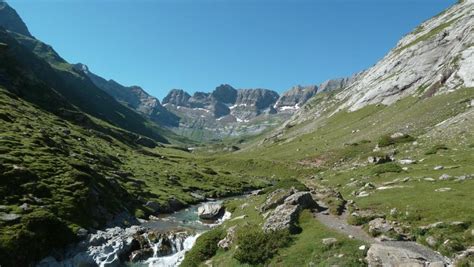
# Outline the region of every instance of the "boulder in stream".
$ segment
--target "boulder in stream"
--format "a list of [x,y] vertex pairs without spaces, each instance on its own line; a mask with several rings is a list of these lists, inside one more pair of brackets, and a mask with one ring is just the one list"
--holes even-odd
[[209,220],[214,220],[218,218],[223,215],[225,210],[223,206],[221,204],[215,203],[206,203],[204,204],[198,208],[198,215],[200,219]]

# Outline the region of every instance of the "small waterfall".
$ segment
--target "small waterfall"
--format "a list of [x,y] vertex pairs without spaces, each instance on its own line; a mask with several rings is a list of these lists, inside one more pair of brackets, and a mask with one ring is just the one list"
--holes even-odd
[[158,253],[153,257],[149,259],[145,262],[149,267],[171,267],[178,266],[184,258],[186,252],[190,250],[194,244],[196,240],[200,234],[196,234],[188,236],[182,233],[173,233],[159,240],[161,241],[155,244],[156,246],[156,251],[160,250],[160,246],[162,246],[164,238],[166,238],[170,241],[172,254],[165,256],[155,256],[159,254]]

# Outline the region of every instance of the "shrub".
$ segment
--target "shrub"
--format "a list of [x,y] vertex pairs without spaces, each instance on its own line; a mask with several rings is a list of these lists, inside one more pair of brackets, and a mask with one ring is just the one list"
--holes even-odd
[[216,228],[205,233],[198,237],[195,244],[191,250],[187,252],[183,261],[180,266],[185,267],[190,267],[199,266],[200,263],[214,256],[218,248],[217,243],[225,237],[225,231],[221,228]]
[[446,145],[442,144],[438,144],[434,146],[425,152],[425,156],[426,155],[436,154],[439,150],[446,150],[449,148]]
[[372,173],[377,175],[389,172],[394,172],[398,173],[402,171],[402,168],[398,165],[396,163],[390,162],[388,163],[382,164],[374,166],[373,170],[372,168]]
[[235,259],[242,263],[246,263],[254,265],[262,264],[273,257],[278,251],[278,249],[289,245],[291,241],[291,237],[289,232],[284,230],[267,233],[264,233],[258,226],[248,226],[241,229],[237,233],[237,249],[234,255]]
[[415,138],[407,134],[404,134],[404,135],[400,137],[392,138],[391,135],[387,134],[382,136],[381,136],[378,141],[378,146],[380,147],[384,147],[400,143],[405,143],[415,141]]
[[276,182],[274,185],[263,190],[263,193],[268,193],[280,188],[285,189],[289,189],[293,187],[298,190],[301,191],[307,191],[308,189],[306,186],[296,179],[292,178],[288,179],[282,179]]

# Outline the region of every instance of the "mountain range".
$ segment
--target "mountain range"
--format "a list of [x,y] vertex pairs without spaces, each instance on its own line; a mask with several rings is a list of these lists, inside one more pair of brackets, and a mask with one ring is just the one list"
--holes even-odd
[[[93,73],[84,63],[72,64],[63,59],[52,47],[35,38],[15,10],[5,2],[0,3],[0,266],[119,266],[123,264],[143,264],[148,260],[183,252],[182,266],[471,266],[474,262],[474,194],[474,33],[474,0],[463,0],[423,23],[401,39],[389,53],[372,67],[345,78],[330,79],[318,85],[294,86],[282,94],[263,88],[235,88],[228,84],[219,85],[213,91],[189,93],[181,89],[172,89],[161,102],[139,86],[126,86]],[[213,227],[196,235],[203,222],[195,229],[177,227],[161,232],[150,232],[148,226],[164,222],[167,227],[174,222],[168,214],[180,210],[194,215],[178,219],[183,224],[197,216],[196,205],[204,201],[213,201],[200,207],[199,216],[224,215]],[[182,234],[194,242],[185,255]],[[214,200],[222,198],[224,203],[217,205]]]

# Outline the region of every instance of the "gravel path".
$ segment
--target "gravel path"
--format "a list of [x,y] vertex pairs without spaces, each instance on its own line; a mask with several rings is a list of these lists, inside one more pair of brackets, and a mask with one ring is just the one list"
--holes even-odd
[[379,241],[374,238],[367,233],[359,226],[354,226],[347,223],[347,212],[345,212],[340,216],[336,216],[328,213],[326,211],[322,212],[315,212],[314,217],[320,222],[329,228],[337,231],[348,236],[352,236],[354,238],[365,242],[371,244],[379,244],[384,246],[402,248],[411,251],[415,252],[423,256],[427,261],[432,262],[443,262],[449,266],[451,262],[449,259],[434,251],[422,245],[415,242],[405,241]]

